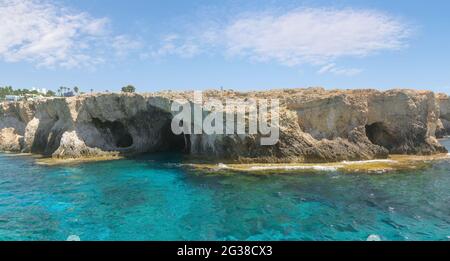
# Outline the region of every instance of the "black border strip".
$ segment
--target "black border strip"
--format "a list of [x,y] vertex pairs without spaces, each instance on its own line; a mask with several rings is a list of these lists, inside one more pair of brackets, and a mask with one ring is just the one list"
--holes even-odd
[[[267,242],[0,242],[0,255],[5,256],[37,258],[39,257],[56,258],[60,260],[90,258],[97,257],[102,259],[107,257],[116,258],[149,257],[178,257],[179,251],[192,248],[212,248],[209,258],[232,258],[242,256],[264,258],[288,256],[295,257],[322,257],[335,259],[339,257],[352,258],[378,258],[395,257],[399,258],[410,257],[422,257],[426,258],[435,257],[444,257],[450,258],[450,242],[334,242]],[[225,249],[229,251],[226,256],[222,255]],[[194,257],[205,259],[202,255]],[[245,255],[245,249],[249,250]]]

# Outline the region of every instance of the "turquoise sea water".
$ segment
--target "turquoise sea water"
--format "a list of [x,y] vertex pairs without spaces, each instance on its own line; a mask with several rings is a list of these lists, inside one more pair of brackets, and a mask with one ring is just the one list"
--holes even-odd
[[[245,174],[223,175],[208,175],[188,171],[174,163],[178,163],[181,157],[174,155],[149,156],[133,159],[66,166],[38,166],[32,158],[0,154],[0,240],[65,240],[70,235],[77,235],[83,240],[366,240],[369,235],[376,234],[384,240],[450,240],[450,160],[439,161],[426,170],[380,174],[347,174],[335,172],[295,173],[263,176]],[[450,148],[450,141],[445,144]]]

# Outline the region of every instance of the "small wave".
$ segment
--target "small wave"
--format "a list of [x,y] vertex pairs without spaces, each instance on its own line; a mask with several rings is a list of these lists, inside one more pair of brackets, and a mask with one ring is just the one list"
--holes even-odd
[[178,163],[165,163],[165,166],[173,168],[176,168],[184,166],[186,164]]
[[218,163],[217,167],[220,169],[225,169],[229,168],[226,164],[220,163]]
[[380,174],[386,173],[390,171],[392,171],[395,169],[393,168],[383,168],[385,169],[373,170],[369,170],[369,173],[373,173]]
[[327,171],[337,171],[337,169],[341,166],[319,166],[315,165],[317,166],[255,166],[248,168],[251,170],[308,170]]
[[386,159],[383,159],[379,160],[372,160],[354,161],[343,161],[342,164],[347,164],[345,165],[354,164],[358,164],[375,163],[398,163],[398,161],[394,160]]
[[[219,171],[229,169],[231,168],[227,165],[223,163],[218,163],[217,165],[211,168],[210,167],[210,171]],[[195,167],[194,163],[193,165],[192,163],[191,166]]]

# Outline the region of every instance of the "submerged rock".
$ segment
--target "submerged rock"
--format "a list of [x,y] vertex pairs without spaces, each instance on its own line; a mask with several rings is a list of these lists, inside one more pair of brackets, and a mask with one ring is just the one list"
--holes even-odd
[[81,241],[80,237],[76,235],[71,235],[65,240],[68,241]]
[[394,90],[383,92],[372,90],[326,90],[319,88],[308,88],[242,93],[230,91],[208,91],[203,93],[205,99],[219,99],[278,98],[280,102],[279,142],[271,146],[261,146],[261,134],[229,135],[188,134],[175,136],[170,128],[174,113],[170,110],[173,99],[184,98],[192,101],[192,92],[165,92],[150,94],[107,94],[85,95],[68,98],[47,98],[39,100],[0,104],[0,150],[14,152],[29,152],[64,159],[125,155],[163,151],[175,151],[207,161],[234,162],[260,162],[273,163],[296,162],[326,162],[385,159],[389,153],[427,155],[446,152],[436,139],[436,131],[442,131],[448,113],[445,98],[428,91]]
[[380,236],[378,235],[370,235],[367,239],[366,241],[382,241]]

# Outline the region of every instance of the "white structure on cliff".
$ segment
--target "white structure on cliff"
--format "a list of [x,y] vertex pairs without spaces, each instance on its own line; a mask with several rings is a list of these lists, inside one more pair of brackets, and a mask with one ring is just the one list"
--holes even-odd
[[32,91],[37,91],[39,93],[44,95],[47,94],[47,89],[45,88],[40,88],[32,87]]
[[5,101],[15,102],[20,100],[24,97],[23,96],[13,95],[6,95],[5,97]]

